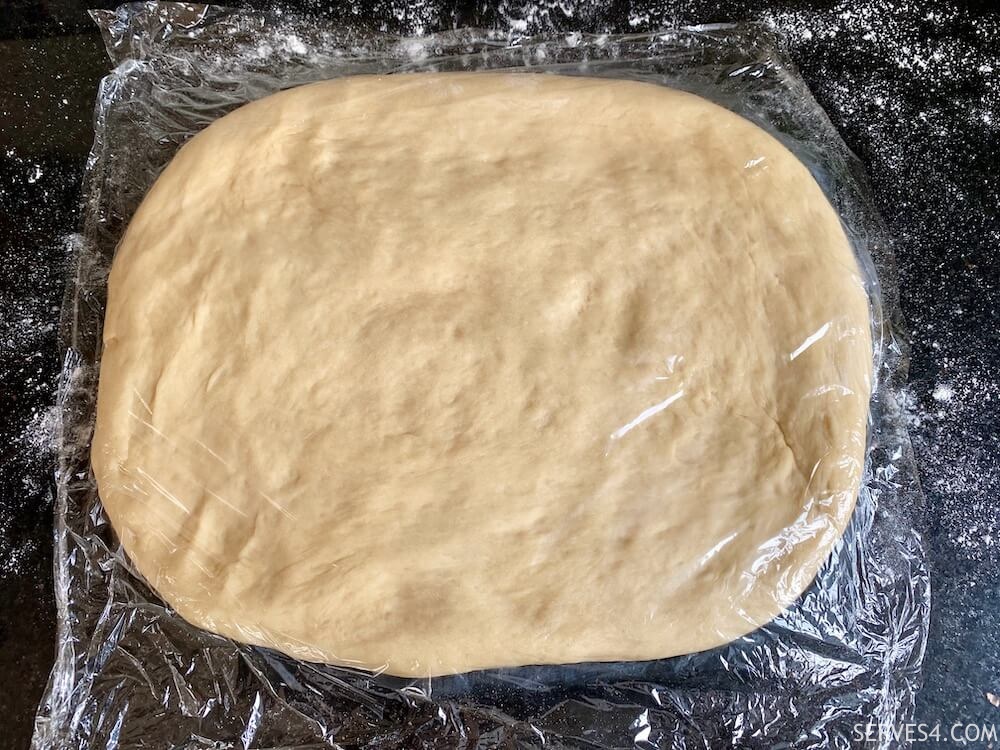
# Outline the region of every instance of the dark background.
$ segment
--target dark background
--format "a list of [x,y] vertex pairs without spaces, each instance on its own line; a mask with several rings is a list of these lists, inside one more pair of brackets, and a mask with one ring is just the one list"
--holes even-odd
[[[511,21],[527,21],[529,29],[616,31],[645,30],[665,25],[751,19],[767,23],[786,35],[789,53],[846,141],[868,167],[875,197],[893,238],[900,276],[900,301],[912,342],[911,380],[905,406],[927,502],[925,536],[932,573],[933,611],[918,722],[1000,724],[1000,538],[998,417],[1000,408],[1000,156],[1000,10],[987,4],[952,4],[875,0],[829,3],[697,2],[421,2],[354,0],[347,2],[288,2],[285,8],[407,33],[461,25],[508,27]],[[80,220],[80,183],[92,137],[91,119],[97,82],[110,66],[83,4],[67,0],[0,0],[0,748],[26,748],[34,711],[49,673],[55,638],[52,562],[51,454],[47,437],[59,360],[55,329],[67,256],[66,239]]]

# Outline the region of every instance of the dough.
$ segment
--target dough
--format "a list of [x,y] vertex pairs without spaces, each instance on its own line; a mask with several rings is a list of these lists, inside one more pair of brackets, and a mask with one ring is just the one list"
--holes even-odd
[[700,98],[651,84],[539,74],[421,74],[341,79],[289,90],[242,107],[214,123],[183,147],[143,201],[122,241],[110,276],[93,464],[104,506],[130,558],[156,591],[188,621],[211,631],[309,660],[386,670],[395,675],[436,675],[490,667],[667,657],[721,645],[773,619],[808,587],[850,517],[862,474],[872,356],[866,291],[838,216],[807,169],[764,130]]

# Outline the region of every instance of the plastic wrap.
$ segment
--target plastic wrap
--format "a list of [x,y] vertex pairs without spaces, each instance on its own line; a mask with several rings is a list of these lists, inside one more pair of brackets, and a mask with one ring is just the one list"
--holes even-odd
[[[60,619],[57,659],[36,723],[35,748],[217,747],[539,747],[662,748],[849,747],[872,735],[870,724],[887,727],[906,721],[911,711],[927,629],[929,587],[917,526],[922,504],[896,396],[905,375],[905,353],[896,334],[891,256],[855,161],[768,34],[758,27],[712,26],[624,36],[577,34],[541,39],[463,30],[407,40],[260,13],[184,4],[144,3],[94,13],[116,68],[101,84],[96,113],[96,139],[87,172],[85,218],[64,308],[65,365],[59,393],[61,413],[56,530],[56,590]],[[98,497],[90,460],[103,315],[110,262],[139,201],[179,147],[194,134],[241,104],[298,84],[352,74],[489,69],[533,70],[648,81],[699,94],[770,131],[809,168],[840,215],[857,256],[871,304],[875,371],[863,485],[847,529],[808,590],[772,622],[719,648],[669,659],[494,669],[431,678],[405,678],[301,661],[269,649],[237,643],[198,629],[161,601],[125,556]],[[882,730],[878,746],[892,747],[893,733]]]

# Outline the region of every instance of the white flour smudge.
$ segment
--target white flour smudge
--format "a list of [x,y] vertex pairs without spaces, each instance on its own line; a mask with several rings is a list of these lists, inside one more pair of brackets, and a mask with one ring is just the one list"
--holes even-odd
[[21,443],[24,449],[42,457],[47,457],[54,453],[55,447],[55,431],[59,414],[58,407],[54,404],[48,407],[39,409],[33,413],[30,421],[22,433],[21,438]]
[[954,389],[948,384],[938,384],[932,393],[934,400],[941,402],[949,402],[954,396]]

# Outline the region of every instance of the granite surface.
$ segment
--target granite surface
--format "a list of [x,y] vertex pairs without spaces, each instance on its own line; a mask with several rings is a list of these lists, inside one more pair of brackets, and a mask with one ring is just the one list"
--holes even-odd
[[[927,503],[926,539],[935,597],[917,721],[1000,725],[1000,466],[1000,376],[1000,120],[1000,15],[988,7],[901,2],[779,3],[733,2],[577,3],[405,2],[356,0],[350,3],[290,3],[288,7],[392,30],[411,31],[470,24],[503,27],[513,20],[569,30],[642,30],[666,24],[758,19],[785,33],[793,59],[849,145],[868,167],[877,204],[893,236],[900,274],[900,303],[911,328],[911,376],[907,412]],[[0,676],[0,748],[27,747],[34,709],[47,678],[53,654],[51,458],[46,439],[58,362],[56,326],[66,260],[65,238],[79,220],[80,183],[92,135],[91,121],[96,84],[110,65],[83,5],[66,0],[6,0],[0,9]]]

